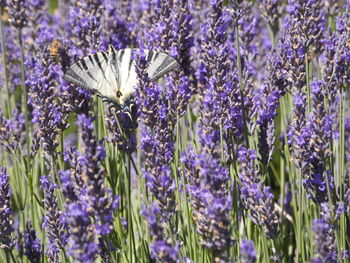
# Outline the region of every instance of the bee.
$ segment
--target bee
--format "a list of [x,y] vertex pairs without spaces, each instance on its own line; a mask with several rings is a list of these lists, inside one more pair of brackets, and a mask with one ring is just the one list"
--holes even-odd
[[60,51],[60,49],[62,45],[60,41],[56,39],[54,39],[51,44],[49,48],[50,57],[55,60],[58,58]]

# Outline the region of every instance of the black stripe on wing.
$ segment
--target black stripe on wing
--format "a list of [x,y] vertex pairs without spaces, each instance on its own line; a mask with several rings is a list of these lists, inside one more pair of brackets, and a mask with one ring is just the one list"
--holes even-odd
[[63,78],[67,81],[67,82],[72,83],[82,88],[90,90],[94,90],[86,83],[86,81],[72,70],[70,69],[68,69],[65,74]]
[[[167,55],[158,53],[153,61],[150,61],[149,66],[151,68],[155,66],[157,66],[157,67],[154,71],[151,77],[153,79],[151,80],[156,80],[165,74],[169,72],[179,66],[179,63],[173,58]],[[162,56],[163,60],[159,65],[153,65],[159,60],[159,56]]]
[[102,63],[108,64],[108,56],[103,52],[99,52],[92,55],[87,56],[79,60],[70,66],[70,67],[66,72],[64,76],[65,80],[85,89],[94,90],[94,86],[98,85],[99,80],[103,76],[105,79],[105,71],[102,65]]

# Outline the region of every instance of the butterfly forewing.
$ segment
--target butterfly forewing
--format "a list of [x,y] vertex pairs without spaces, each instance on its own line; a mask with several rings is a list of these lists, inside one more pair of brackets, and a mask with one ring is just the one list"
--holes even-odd
[[101,84],[101,80],[103,80],[106,76],[106,71],[108,67],[108,56],[103,52],[98,52],[98,53],[90,55],[81,59],[72,65],[67,71],[64,76],[65,81],[71,82],[83,88],[99,92]]

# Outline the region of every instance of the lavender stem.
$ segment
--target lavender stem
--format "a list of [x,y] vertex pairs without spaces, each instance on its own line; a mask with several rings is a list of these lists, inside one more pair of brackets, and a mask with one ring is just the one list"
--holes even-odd
[[237,66],[239,77],[240,94],[242,111],[243,118],[244,134],[245,139],[246,143],[246,147],[249,148],[249,142],[248,133],[246,113],[244,102],[243,82],[242,67],[241,63],[240,46],[239,36],[238,19],[235,22],[235,38],[237,54]]
[[[5,83],[8,99],[8,103],[11,103],[10,102],[9,96],[10,96],[9,86],[7,66],[5,53],[6,53],[5,41],[4,37],[3,22],[1,18],[0,20],[0,27],[1,41],[2,59],[4,67],[4,71],[3,72]],[[1,7],[0,12],[0,16],[2,17],[4,13],[4,7]],[[8,104],[8,110],[10,114],[11,110],[10,104]],[[6,103],[4,100],[4,104]]]
[[22,91],[22,100],[23,112],[25,116],[25,120],[26,126],[25,130],[26,132],[26,136],[27,156],[27,165],[29,165],[30,161],[30,148],[31,150],[30,141],[30,135],[29,137],[30,131],[30,126],[28,108],[28,91],[25,84],[25,80],[24,57],[24,52],[22,36],[22,30],[23,29],[19,28],[17,30],[20,49],[21,61],[20,60],[21,66],[21,71]]

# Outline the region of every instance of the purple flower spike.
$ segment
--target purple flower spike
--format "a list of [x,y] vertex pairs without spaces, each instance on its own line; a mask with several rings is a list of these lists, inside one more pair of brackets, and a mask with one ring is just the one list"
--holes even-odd
[[11,153],[17,150],[23,149],[23,145],[25,145],[25,137],[24,135],[25,131],[25,127],[24,114],[17,110],[14,110],[12,114],[14,116],[10,119],[6,119],[0,108],[0,147],[3,146],[5,150]]
[[279,21],[278,20],[282,14],[283,9],[282,11],[281,5],[282,7],[282,1],[280,0],[260,0],[258,1],[259,5],[259,9],[261,10],[261,14],[266,21],[274,32],[276,34],[278,31],[279,27],[278,23]]
[[313,221],[311,229],[314,233],[314,256],[312,262],[317,263],[327,262],[334,263],[338,262],[337,257],[337,251],[335,241],[334,231],[330,224],[323,219],[317,219]]
[[30,221],[29,220],[26,224],[26,228],[24,232],[24,248],[25,250],[24,255],[26,255],[28,259],[31,263],[35,263],[40,262],[40,259],[43,253],[41,246],[40,239],[37,238],[36,231],[34,230]]
[[[235,137],[239,141],[242,137],[242,129],[243,125],[241,97],[238,82],[237,72],[232,70],[234,61],[231,57],[232,51],[231,47],[227,43],[227,38],[226,29],[230,26],[226,18],[227,14],[224,12],[223,1],[211,1],[210,15],[207,21],[202,25],[201,32],[200,53],[201,55],[197,72],[198,84],[198,92],[200,96],[200,109],[203,117],[200,121],[200,125],[199,138],[204,152],[212,154],[216,158],[220,157],[220,152],[219,145],[222,138],[228,145],[227,149],[232,149],[232,143],[231,138]],[[223,138],[220,137],[220,128],[223,132]]]
[[33,117],[32,121],[35,127],[35,137],[32,147],[32,156],[35,155],[39,147],[41,147],[45,150],[46,163],[48,168],[51,169],[49,156],[55,159],[55,150],[59,143],[57,138],[60,131],[66,129],[68,126],[66,119],[68,115],[68,108],[66,103],[62,103],[62,98],[60,98],[59,93],[62,87],[57,84],[62,84],[63,73],[60,67],[50,55],[49,46],[53,40],[52,31],[43,29],[39,32],[38,36],[41,40],[40,45],[41,50],[37,56],[27,59],[26,63],[28,74],[26,81],[26,85],[28,86],[28,100],[33,108]]
[[66,212],[67,222],[70,227],[70,235],[69,239],[70,251],[75,260],[79,262],[83,262],[90,263],[94,262],[95,257],[97,252],[98,246],[95,242],[94,226],[92,224],[87,204],[83,202],[76,203],[70,204]]
[[71,6],[68,12],[68,20],[66,26],[66,30],[71,41],[74,46],[72,50],[73,55],[77,55],[80,57],[82,56],[84,51],[87,52],[93,52],[97,50],[100,41],[101,23],[101,19],[103,7],[103,1],[99,0],[93,0],[88,2],[82,1],[76,1],[75,5]]
[[50,177],[42,176],[40,180],[41,182],[41,188],[44,193],[44,201],[46,213],[43,219],[43,225],[45,229],[48,239],[48,255],[50,259],[54,262],[58,262],[60,249],[64,249],[64,248],[67,243],[68,234],[67,233],[67,225],[63,221],[63,217],[62,212],[58,210],[57,198],[54,193],[54,190],[57,186],[52,182]]
[[13,221],[10,216],[12,212],[10,201],[10,196],[9,175],[4,167],[0,167],[0,248],[3,249],[8,250],[12,249],[14,245],[14,241],[11,235],[13,231],[12,227]]
[[132,98],[129,102],[129,108],[130,112],[127,112],[118,105],[116,105],[113,103],[104,102],[105,108],[107,129],[108,131],[108,139],[121,150],[129,154],[130,154],[136,150],[136,135],[135,131],[138,125],[136,116],[137,110]]
[[11,24],[15,27],[21,29],[27,25],[28,21],[28,15],[27,11],[28,9],[28,5],[27,0],[9,0],[7,1],[9,12],[9,16]]
[[138,54],[135,54],[136,60],[136,71],[139,82],[137,86],[135,96],[137,103],[141,107],[138,107],[138,116],[140,121],[146,125],[152,128],[155,126],[157,119],[157,115],[153,113],[158,112],[158,104],[161,99],[162,94],[161,93],[161,87],[156,83],[151,81],[148,75],[147,70],[147,63],[145,55],[142,49]]
[[239,190],[242,203],[245,209],[249,209],[252,221],[257,225],[261,226],[263,230],[268,237],[273,238],[278,235],[278,215],[274,208],[274,196],[270,191],[270,187],[264,186],[260,181],[259,172],[255,164],[256,156],[254,150],[247,150],[244,148],[240,148],[238,155],[238,160],[240,164],[240,170],[239,175],[242,185]]
[[229,178],[227,170],[220,165],[219,161],[206,154],[195,154],[191,151],[183,154],[181,160],[185,167],[184,171],[189,183],[188,187],[188,191],[191,199],[191,203],[193,211],[193,218],[195,222],[197,231],[200,235],[200,243],[205,247],[212,250],[217,260],[227,260],[226,249],[230,247],[233,241],[231,237],[230,220],[231,200],[228,194],[227,186]]
[[173,36],[174,40],[171,47],[170,54],[178,61],[183,72],[185,76],[190,76],[193,74],[193,70],[191,66],[191,59],[190,50],[194,44],[194,39],[192,29],[191,1],[185,0],[174,1],[173,13],[172,11]]
[[180,252],[179,248],[177,244],[173,245],[170,237],[168,238],[164,236],[164,221],[162,220],[163,216],[161,215],[162,211],[156,204],[153,204],[149,207],[142,209],[141,214],[147,219],[151,237],[153,242],[150,245],[151,251],[151,255],[152,259],[156,260],[156,262],[166,262],[177,263],[181,262],[179,256]]
[[240,255],[241,253],[240,262],[243,263],[255,263],[257,259],[257,253],[255,249],[254,248],[254,244],[252,241],[248,240],[242,240],[242,242],[240,246]]
[[109,234],[112,228],[113,218],[113,213],[118,208],[117,199],[112,195],[112,191],[104,185],[104,171],[101,164],[105,157],[105,149],[102,143],[97,141],[96,137],[93,133],[94,128],[93,119],[85,115],[78,115],[78,123],[81,128],[82,137],[85,144],[85,153],[81,161],[83,165],[82,168],[82,178],[87,191],[87,199],[89,204],[93,209],[93,213],[96,219],[96,230],[98,234],[105,235]]
[[[8,76],[8,84],[10,92],[15,92],[17,88],[22,84],[21,75],[21,67],[19,62],[20,54],[20,48],[18,44],[18,37],[15,30],[11,27],[4,27],[4,41],[6,51],[4,55],[6,63],[6,67]],[[1,79],[2,85],[4,84],[5,80],[2,75]],[[4,70],[5,64],[1,64],[2,70]],[[0,52],[3,53],[3,51]]]

